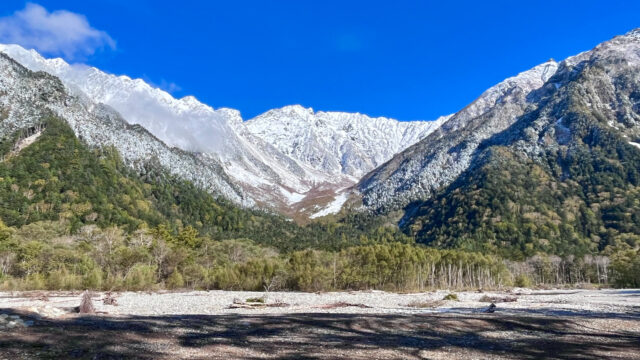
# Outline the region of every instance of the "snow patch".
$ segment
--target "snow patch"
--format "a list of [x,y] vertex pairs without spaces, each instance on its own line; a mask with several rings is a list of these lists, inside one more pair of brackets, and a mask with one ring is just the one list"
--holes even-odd
[[301,201],[305,198],[306,194],[301,194],[294,192],[289,191],[281,186],[280,191],[287,201],[288,204],[293,204],[297,203]]
[[332,214],[338,213],[348,198],[348,192],[344,192],[336,196],[336,198],[323,209],[311,215],[310,218],[313,219],[325,216]]

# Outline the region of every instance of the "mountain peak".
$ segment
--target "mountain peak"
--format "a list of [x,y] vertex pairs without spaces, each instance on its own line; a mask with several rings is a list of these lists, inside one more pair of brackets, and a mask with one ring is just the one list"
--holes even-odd
[[180,100],[186,104],[193,105],[199,104],[200,103],[195,96],[189,95],[182,97]]
[[273,110],[280,111],[286,113],[303,117],[314,114],[314,110],[310,107],[306,108],[304,106],[297,104],[293,105],[288,105],[283,107],[279,109],[275,109]]
[[365,115],[352,113],[315,111],[310,108],[305,108],[299,105],[293,105],[269,111],[246,122],[247,127],[250,132],[268,142],[283,153],[304,165],[319,171],[337,176],[359,177],[388,160],[396,153],[423,138],[438,127],[442,122],[431,122],[423,121],[405,122],[384,118],[371,118]]
[[[528,135],[518,143],[520,155],[524,150],[534,154],[543,152],[552,143],[553,135],[568,131],[566,127],[558,127],[557,122],[562,116],[550,116],[556,109],[550,106],[544,112],[538,108],[546,104],[553,104],[551,96],[573,93],[559,90],[565,83],[556,83],[538,92],[556,73],[559,79],[572,79],[576,76],[563,76],[584,69],[574,65],[582,63],[597,64],[598,69],[603,68],[600,78],[593,77],[595,83],[608,85],[595,89],[581,90],[589,107],[597,108],[600,117],[610,110],[609,127],[619,126],[617,119],[624,119],[625,126],[639,123],[637,109],[630,105],[636,102],[635,98],[630,100],[616,93],[603,94],[601,99],[592,99],[593,94],[606,91],[612,92],[616,85],[631,83],[640,65],[640,29],[634,29],[625,36],[618,36],[597,46],[593,49],[568,58],[559,63],[553,60],[545,62],[506,80],[490,88],[456,114],[439,129],[437,136],[430,136],[397,155],[390,161],[364,177],[359,184],[365,206],[373,209],[390,208],[400,208],[417,200],[429,198],[435,193],[448,186],[474,166],[480,158],[480,154],[488,140],[516,138],[524,133]],[[526,132],[522,130],[524,121],[535,119]],[[552,129],[547,133],[535,133],[541,129]],[[559,144],[566,139],[566,135],[558,137]],[[615,98],[622,103],[617,104]]]

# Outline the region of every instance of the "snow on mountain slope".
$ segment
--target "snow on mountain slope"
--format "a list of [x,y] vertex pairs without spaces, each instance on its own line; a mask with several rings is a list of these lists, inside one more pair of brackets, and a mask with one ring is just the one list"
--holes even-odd
[[[637,187],[640,176],[640,152],[636,146],[640,141],[640,30],[634,30],[626,35],[618,36],[597,46],[593,49],[559,63],[552,77],[541,77],[544,84],[523,97],[524,112],[515,118],[504,117],[507,127],[503,129],[495,111],[482,119],[497,124],[499,128],[472,152],[469,166],[451,183],[442,187],[432,195],[411,201],[398,223],[419,242],[427,243],[431,246],[491,249],[508,255],[541,252],[563,253],[569,249],[596,249],[604,247],[602,238],[593,234],[618,231],[639,234],[640,230],[626,226],[637,224],[632,217],[611,216],[611,207],[615,208],[615,214],[633,214],[638,211]],[[467,137],[459,148],[476,146],[470,136],[478,127],[462,128],[456,131]],[[561,232],[549,231],[557,219],[572,233],[568,237]],[[426,138],[426,147],[433,148],[434,142]],[[416,181],[405,189],[418,188]],[[608,194],[616,194],[614,203]],[[590,227],[584,223],[599,224]],[[527,224],[515,227],[511,224]]]
[[[521,136],[521,132],[526,134],[526,139],[520,139],[513,146],[518,148],[518,152],[535,158],[536,154],[542,153],[554,143],[548,139],[556,138],[560,142],[569,141],[571,134],[562,116],[554,117],[540,109],[551,93],[562,90],[573,77],[580,76],[583,83],[576,84],[572,89],[577,95],[568,98],[575,102],[579,99],[584,107],[597,110],[600,117],[608,120],[608,125],[632,139],[640,139],[640,118],[636,113],[640,102],[632,81],[638,78],[640,63],[640,29],[636,29],[622,36],[618,36],[597,46],[593,49],[568,58],[560,63],[551,60],[503,81],[487,90],[476,100],[455,114],[435,131],[414,145],[394,156],[391,160],[363,177],[358,185],[365,208],[384,211],[403,207],[413,202],[429,198],[434,192],[447,186],[458,179],[463,172],[473,166],[472,160],[480,158],[482,141]],[[526,114],[536,120],[525,130],[511,127]],[[577,104],[566,102],[557,105],[560,110]],[[597,75],[581,73],[586,66]],[[626,94],[615,93],[618,87],[625,88]],[[586,79],[593,77],[594,84],[589,84]],[[599,100],[595,95],[599,92],[604,93]],[[553,136],[546,134],[548,130]]]
[[472,156],[482,141],[508,128],[530,106],[534,106],[537,98],[535,91],[543,86],[558,68],[558,64],[552,60],[507,79],[485,91],[479,98],[452,116],[435,131],[419,142],[393,157],[390,161],[366,175],[360,182],[358,186],[362,194],[364,206],[370,209],[391,209],[401,207],[411,202],[428,196],[441,187],[449,184],[471,165]]
[[229,127],[229,117],[234,115],[232,111],[225,109],[215,110],[190,96],[180,99],[176,99],[166,92],[151,86],[140,79],[132,79],[126,76],[116,76],[103,72],[96,68],[78,64],[71,65],[60,59],[45,59],[34,50],[27,50],[17,45],[0,45],[0,51],[5,53],[24,66],[34,71],[44,71],[58,77],[72,90],[79,90],[95,102],[109,105],[117,111],[131,124],[140,124],[168,145],[195,152],[219,152],[228,151],[228,147],[232,145],[233,130]]
[[[640,30],[636,30],[602,43],[592,50],[584,52],[558,63],[551,60],[503,81],[487,90],[476,100],[455,114],[431,134],[414,145],[394,156],[392,160],[364,176],[358,185],[365,209],[388,210],[404,207],[412,202],[428,198],[436,191],[449,185],[471,166],[482,142],[499,134],[506,136],[510,135],[507,130],[524,114],[530,114],[539,108],[541,100],[548,91],[558,90],[563,84],[558,82],[546,83],[560,73],[579,73],[581,67],[588,62],[602,62],[610,57],[616,65],[607,69],[609,78],[602,81],[613,83],[613,73],[628,66],[640,64]],[[609,126],[620,128],[623,123],[635,124],[640,122],[629,109],[618,109],[617,117],[626,117],[624,122],[610,120]],[[615,102],[616,96],[612,95],[606,104],[588,103],[589,108],[599,106],[602,113],[607,113]],[[569,138],[568,130],[560,117],[554,121],[553,131],[566,133],[564,137]],[[528,144],[530,153],[540,152],[548,144],[532,146]],[[580,89],[581,93],[590,93],[590,90]],[[528,135],[536,139],[534,132]],[[545,128],[541,124],[536,127]],[[615,119],[615,115],[608,118]]]
[[[308,215],[321,210],[325,204],[333,204],[332,209],[336,208],[334,199],[358,181],[360,177],[389,159],[396,153],[424,137],[440,125],[444,119],[434,122],[401,122],[384,118],[372,118],[358,114],[314,112],[296,105],[270,111],[245,123],[236,109],[215,109],[190,96],[179,99],[138,79],[112,75],[84,65],[71,65],[60,59],[45,59],[33,50],[28,50],[16,45],[0,45],[0,50],[31,70],[44,71],[60,78],[69,91],[76,96],[87,96],[91,101],[108,105],[117,111],[128,123],[140,125],[166,144],[195,154],[203,162],[220,163],[232,182],[241,186],[248,201],[255,200],[258,204],[273,208],[292,216],[302,212]],[[123,147],[120,151],[136,151],[130,147]],[[198,180],[206,183],[208,178]]]
[[0,138],[9,135],[19,130],[39,125],[48,116],[55,115],[67,121],[78,137],[84,140],[91,146],[113,146],[119,150],[125,162],[141,171],[148,165],[157,164],[172,174],[193,182],[197,185],[215,194],[223,196],[239,204],[252,205],[251,200],[244,197],[235,186],[231,184],[218,162],[200,159],[184,151],[169,148],[146,130],[138,126],[129,125],[112,109],[107,106],[95,103],[82,94],[69,94],[58,78],[43,72],[32,72],[4,54],[0,54],[0,125]]
[[314,112],[313,109],[296,105],[271,110],[245,123],[251,133],[269,142],[283,153],[304,164],[328,174],[337,175],[347,175],[357,179],[388,160],[395,154],[425,137],[443,123],[449,117],[442,117],[435,121],[423,121],[401,122],[383,117],[373,118],[357,113],[327,112]]
[[[298,211],[307,212],[312,219],[338,212],[346,201],[351,188],[362,176],[390,159],[393,155],[420,140],[439,127],[449,117],[442,117],[435,121],[425,121],[403,122],[386,118],[373,118],[360,114],[333,112],[315,112],[310,108],[304,108],[300,104],[271,110],[245,122],[246,129],[253,135],[265,141],[293,160],[307,171],[301,176],[311,186],[306,193],[299,201]],[[301,192],[294,192],[294,197]]]
[[[275,148],[246,132],[239,112],[231,109],[216,109],[201,103],[191,96],[180,99],[176,99],[166,92],[151,86],[139,79],[132,79],[126,76],[117,76],[103,72],[95,68],[82,65],[71,65],[60,59],[45,59],[33,50],[26,50],[16,45],[0,45],[0,50],[32,70],[47,72],[60,78],[71,92],[86,94],[91,100],[111,106],[123,116],[129,123],[139,124],[168,145],[197,154],[204,161],[220,162],[233,181],[243,187],[248,196],[263,204],[288,205],[290,201],[281,193],[291,191],[306,192],[312,187],[306,183],[299,176],[308,172],[291,159],[279,153]],[[324,180],[321,174],[313,174]]]

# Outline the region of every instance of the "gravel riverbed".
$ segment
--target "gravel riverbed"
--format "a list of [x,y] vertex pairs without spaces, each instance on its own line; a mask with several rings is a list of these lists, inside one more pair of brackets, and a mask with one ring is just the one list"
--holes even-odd
[[[472,313],[484,310],[494,299],[499,311],[505,313],[521,313],[560,314],[606,314],[624,316],[640,312],[640,290],[627,289],[623,290],[606,289],[602,290],[542,290],[514,289],[507,292],[459,292],[443,291],[403,294],[375,291],[313,293],[287,292],[203,291],[175,292],[123,292],[110,294],[116,299],[117,305],[104,304],[105,293],[93,293],[94,305],[98,312],[114,315],[211,315],[234,313],[267,313],[272,314],[310,312],[324,313],[381,314],[437,312]],[[24,309],[44,307],[63,310],[52,316],[60,316],[79,305],[81,292],[0,292],[0,308],[20,308]],[[256,303],[250,307],[233,307],[234,303],[246,303],[247,299],[263,299],[264,303]],[[447,294],[455,294],[458,300],[443,300]],[[501,302],[505,297],[516,301]]]
[[[640,290],[570,290],[566,289],[548,290],[513,289],[505,292],[455,292],[443,291],[408,294],[401,294],[373,291],[318,293],[276,292],[269,293],[222,291],[92,293],[96,313],[77,314],[82,292],[0,292],[0,359],[66,358],[107,359],[135,358],[148,359],[494,359],[640,359]],[[458,300],[443,300],[453,292]]]

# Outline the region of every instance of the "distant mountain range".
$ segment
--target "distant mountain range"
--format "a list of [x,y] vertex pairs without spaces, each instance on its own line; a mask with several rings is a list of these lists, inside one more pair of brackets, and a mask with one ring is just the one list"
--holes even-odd
[[[28,50],[16,45],[0,45],[0,50],[31,70],[46,72],[59,78],[70,93],[97,104],[104,104],[116,111],[127,123],[139,125],[167,145],[187,152],[220,175],[210,175],[212,184],[219,181],[216,177],[227,178],[241,190],[217,189],[221,195],[244,205],[256,204],[277,210],[291,216],[317,216],[339,208],[335,202],[341,192],[355,184],[362,176],[388,160],[395,154],[423,138],[438,127],[447,118],[441,118],[434,122],[422,121],[404,122],[383,118],[371,118],[365,115],[334,112],[318,112],[298,106],[290,106],[269,111],[249,121],[243,121],[238,111],[224,108],[215,109],[189,96],[179,99],[138,79],[108,74],[95,68],[82,65],[71,65],[60,59],[46,59],[33,50]],[[138,151],[125,142],[113,141],[126,159],[137,156],[129,153]],[[175,162],[171,166],[183,168],[186,180],[198,176],[201,182],[209,181]],[[333,202],[328,209],[322,207]]]
[[60,59],[45,59],[34,51],[14,45],[1,45],[0,72],[0,136],[37,125],[38,117],[49,111],[66,120],[78,137],[93,147],[115,146],[129,166],[142,172],[149,162],[216,195],[242,206],[270,209],[304,221],[341,211],[369,212],[394,219],[406,233],[423,242],[480,249],[508,249],[510,256],[530,255],[538,251],[562,253],[566,244],[593,250],[625,236],[640,235],[640,189],[640,30],[635,30],[601,44],[594,49],[558,62],[551,60],[493,86],[460,111],[433,121],[403,122],[357,114],[317,111],[297,105],[271,110],[245,122],[237,110],[212,108],[191,97],[178,99],[139,80],[108,74],[95,68],[68,64]]

